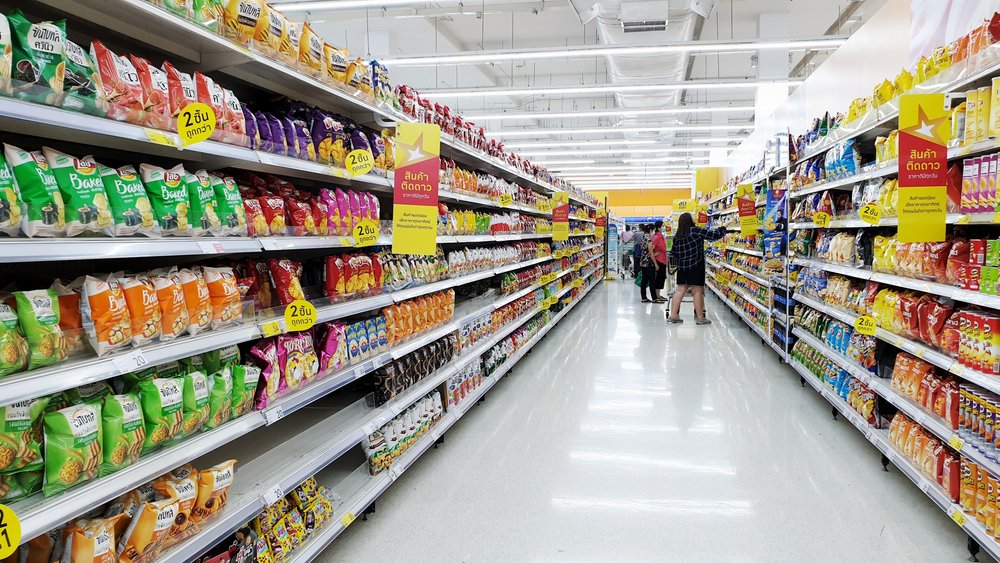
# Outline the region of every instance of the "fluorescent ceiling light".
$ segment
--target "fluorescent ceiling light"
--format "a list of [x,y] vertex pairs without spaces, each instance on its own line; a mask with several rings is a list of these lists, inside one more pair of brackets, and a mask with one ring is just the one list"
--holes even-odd
[[538,112],[516,113],[482,114],[463,114],[463,118],[470,121],[483,121],[529,119],[541,120],[550,119],[577,118],[615,116],[644,116],[669,115],[695,113],[714,113],[755,111],[755,106],[678,106],[674,108],[662,109],[636,109],[616,108],[601,110],[566,112]]
[[[682,147],[671,147],[639,149],[624,148],[602,149],[586,149],[587,156],[594,155],[613,155],[630,153],[631,154],[653,154],[676,153],[690,153],[695,152],[704,153],[710,151],[710,147],[696,147],[692,148]],[[551,151],[529,150],[521,150],[520,153],[530,159],[534,156],[566,156],[575,154],[579,154],[580,150],[561,150]]]
[[282,12],[347,10],[425,4],[426,2],[411,0],[334,0],[312,1],[295,1],[282,3],[282,0],[273,0],[268,3],[275,9]]
[[797,86],[803,82],[799,80],[756,80],[734,79],[732,80],[693,80],[655,84],[602,84],[575,86],[530,88],[486,87],[467,89],[434,89],[422,91],[422,95],[428,98],[449,98],[548,95],[570,95],[653,92],[667,90],[720,89],[755,88],[766,85],[778,85]]
[[[642,56],[684,53],[756,52],[761,50],[784,49],[836,49],[847,40],[843,37],[827,37],[815,39],[772,41],[751,40],[723,41],[692,41],[653,45],[581,45],[566,47],[477,51],[448,54],[439,53],[383,60],[383,64],[397,66],[421,66],[445,64],[459,64],[492,63],[505,61],[580,58],[591,58],[605,56]],[[314,2],[312,4],[337,4],[340,2]],[[309,5],[309,2],[299,2],[293,5]]]
[[596,140],[562,141],[555,142],[553,141],[532,141],[517,143],[504,143],[506,149],[525,149],[551,147],[601,146],[612,144],[623,145],[650,145],[660,142],[656,140],[609,139],[598,139]]
[[[654,158],[632,159],[623,159],[624,163],[632,165],[636,164],[640,165],[646,163],[669,162],[677,161],[677,157],[656,157]],[[699,160],[708,160],[710,157],[704,157],[700,156],[698,157],[693,157],[694,159]]]
[[[622,165],[611,167],[583,167],[561,168],[557,170],[559,175],[577,172],[601,171],[605,172],[613,170],[632,170],[637,168]],[[661,171],[672,170],[691,171],[693,167],[684,165],[675,165],[671,166],[661,165],[659,166],[643,168],[636,170],[651,171]]]
[[575,164],[591,164],[597,162],[594,160],[531,160],[531,163],[537,165],[552,166],[552,165]]
[[654,132],[689,131],[702,131],[742,129],[753,129],[756,125],[749,123],[744,124],[708,125],[653,126],[649,127],[609,127],[572,129],[551,127],[547,128],[523,129],[507,131],[496,131],[486,132],[486,137],[505,137],[559,136],[579,134],[583,135],[588,134],[629,133]]
[[746,137],[715,137],[697,138],[693,137],[686,140],[696,143],[734,142],[740,142],[746,140]]

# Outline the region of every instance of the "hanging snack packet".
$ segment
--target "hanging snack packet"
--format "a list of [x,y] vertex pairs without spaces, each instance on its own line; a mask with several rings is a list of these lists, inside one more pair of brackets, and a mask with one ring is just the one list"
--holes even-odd
[[144,454],[159,448],[163,443],[170,440],[181,431],[183,420],[183,383],[181,379],[175,378],[156,378],[139,382],[139,394],[146,434],[142,450]]
[[161,333],[161,321],[162,315],[155,287],[151,278],[145,274],[123,277],[121,281],[131,323],[132,343],[135,347],[146,345],[158,339]]
[[130,59],[116,54],[105,46],[101,41],[96,40],[91,43],[90,53],[98,72],[99,80],[98,84],[103,88],[103,92],[108,108],[107,117],[119,121],[124,121],[135,124],[143,124],[143,91],[137,72]]
[[253,406],[253,402],[261,372],[261,368],[257,366],[236,364],[232,366],[232,409],[231,418],[236,418],[242,416],[251,410]]
[[85,350],[86,338],[81,313],[81,295],[85,276],[82,276],[65,285],[61,280],[57,279],[53,282],[51,289],[55,291],[58,297],[60,314],[59,325],[67,345],[68,355],[73,355]]
[[221,223],[219,231],[219,236],[247,236],[247,220],[242,198],[235,180],[230,177],[222,178],[210,174],[209,178],[214,193],[216,208],[216,214]]
[[40,427],[42,417],[49,402],[49,398],[44,397],[22,401],[0,407],[0,474],[10,474],[23,471],[42,469],[41,434],[35,430]]
[[161,500],[146,502],[141,506],[117,544],[117,559],[119,563],[137,563],[145,561],[153,561],[161,547],[162,540],[166,537],[178,516],[178,499],[170,497]]
[[81,314],[85,331],[92,347],[99,357],[130,345],[132,338],[132,323],[125,297],[125,293],[120,281],[120,274],[111,274],[103,278],[87,276],[83,285],[81,300]]
[[143,183],[161,234],[166,235],[174,235],[189,236],[191,232],[188,214],[189,203],[187,186],[185,181],[186,175],[183,165],[178,165],[169,170],[143,163],[140,167]]
[[13,293],[16,305],[17,314],[21,331],[25,334],[30,352],[28,370],[55,364],[64,360],[68,354],[66,342],[59,325],[59,306],[57,293],[50,289],[29,291],[18,291]]
[[238,44],[247,47],[251,45],[259,20],[264,14],[264,0],[228,0],[224,13],[224,36]]
[[209,410],[208,418],[205,424],[205,429],[213,429],[228,421],[232,413],[232,399],[233,395],[232,378],[232,366],[227,365],[217,371],[211,376],[210,385]]
[[[18,319],[15,311],[9,304],[0,302],[0,378],[13,373],[24,370],[28,366],[29,350],[27,342],[18,329]],[[0,435],[0,443],[4,437]],[[0,459],[0,465],[2,465],[2,459]]]
[[153,487],[159,495],[166,499],[171,499],[177,501],[177,513],[169,530],[162,539],[161,548],[165,548],[187,537],[186,531],[190,529],[193,523],[190,516],[197,498],[198,487],[197,482],[197,474],[182,478],[170,479],[154,483]]
[[275,18],[272,14],[275,13],[266,2],[261,2],[262,11],[257,20],[255,31],[251,44],[251,48],[264,55],[272,58],[276,56],[281,38],[284,32],[283,18],[279,17]]
[[65,208],[58,184],[43,154],[39,151],[28,152],[8,144],[4,144],[5,156],[26,210],[26,216],[21,222],[22,229],[28,237],[47,237],[62,236],[65,232]]
[[188,105],[198,101],[197,90],[193,79],[190,74],[184,73],[179,71],[170,63],[165,61],[163,64],[163,69],[167,76],[168,94],[168,101],[169,119],[176,120],[179,116],[180,112]]
[[204,470],[199,473],[198,495],[195,507],[192,512],[192,519],[196,522],[200,522],[221,510],[226,503],[228,496],[228,490],[233,481],[235,460],[230,460]]
[[176,270],[167,271],[158,271],[150,272],[150,278],[156,291],[156,296],[161,314],[161,341],[165,342],[170,341],[183,334],[187,331],[190,320],[183,288]]
[[50,169],[57,182],[65,208],[65,236],[75,236],[83,234],[99,234],[112,235],[114,231],[113,221],[103,183],[97,165],[90,155],[79,159],[44,146],[42,150]]
[[231,267],[204,267],[204,276],[210,298],[212,312],[211,327],[214,329],[240,322],[242,318],[242,305],[235,275]]
[[44,448],[45,470],[44,495],[48,497],[61,492],[75,485],[97,477],[102,459],[101,405],[97,403],[87,403],[70,406],[44,415]]
[[131,165],[122,167],[117,169],[99,165],[98,166],[112,220],[110,231],[111,236],[129,236],[137,233],[152,236],[158,233],[158,226],[155,221],[151,204],[139,176]]
[[65,96],[62,102],[62,108],[103,117],[107,114],[109,107],[102,88],[100,77],[90,56],[87,52],[74,42],[67,40],[65,44],[66,66],[64,82]]
[[145,428],[138,396],[134,394],[111,395],[104,398],[102,407],[103,459],[100,469],[100,476],[106,476],[136,462],[139,458],[146,435]]
[[116,539],[115,529],[120,526],[120,521],[126,518],[123,514],[109,518],[81,519],[67,526],[64,532],[66,534],[65,545],[59,556],[53,551],[54,561],[63,561],[67,563],[85,562],[90,563],[115,563],[117,559],[115,551]]
[[136,71],[141,90],[140,102],[143,110],[143,124],[147,126],[162,130],[173,130],[174,128],[169,119],[169,93],[168,80],[166,72],[152,64],[147,60],[130,54],[131,62]]
[[0,232],[12,236],[17,236],[21,230],[22,210],[21,198],[11,170],[4,156],[0,150]]
[[326,69],[326,75],[327,81],[339,86],[344,86],[347,82],[347,73],[348,63],[346,50],[339,49],[324,42],[323,47],[323,52]]
[[31,23],[20,10],[15,10],[6,17],[11,27],[12,59],[12,80],[14,95],[27,101],[58,106],[63,94],[65,69],[65,21]]
[[189,317],[188,332],[193,336],[208,328],[212,319],[212,306],[209,291],[201,269],[197,267],[191,269],[181,269],[176,273],[184,293],[185,301]]
[[185,178],[189,203],[188,216],[191,226],[191,234],[195,236],[202,236],[206,235],[219,236],[221,229],[221,224],[216,211],[215,195],[209,174],[204,170],[200,170],[193,174],[188,173]]

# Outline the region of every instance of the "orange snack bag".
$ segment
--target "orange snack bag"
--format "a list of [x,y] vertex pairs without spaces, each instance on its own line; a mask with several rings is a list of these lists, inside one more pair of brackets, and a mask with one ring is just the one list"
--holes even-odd
[[118,521],[123,515],[109,518],[100,518],[89,520],[79,520],[66,528],[67,537],[61,560],[70,563],[116,563],[115,542],[115,527]]
[[122,279],[122,285],[131,320],[132,338],[132,343],[137,346],[141,346],[153,341],[161,335],[161,311],[157,296],[157,292],[151,279],[146,274],[127,277]]
[[198,495],[192,514],[192,519],[196,522],[200,522],[219,511],[225,504],[228,498],[228,490],[233,481],[235,460],[230,460],[199,472],[198,481]]
[[157,298],[161,313],[161,341],[167,341],[172,340],[186,332],[189,324],[189,315],[182,286],[176,272],[151,272],[151,279],[156,290]]
[[81,314],[84,328],[92,347],[99,357],[131,344],[132,326],[123,288],[118,274],[111,274],[103,278],[87,276],[84,282],[81,295]]
[[144,503],[132,519],[123,536],[119,541],[117,551],[119,563],[134,563],[138,561],[152,561],[160,547],[161,542],[173,525],[178,515],[178,501],[174,498],[167,498],[162,500]]
[[190,529],[193,523],[191,519],[191,513],[197,500],[198,486],[195,475],[191,477],[165,480],[154,483],[154,488],[162,497],[177,500],[177,513],[173,523],[163,540],[162,547],[166,547],[186,537],[185,532]]
[[212,318],[212,306],[209,291],[204,277],[201,268],[196,267],[191,269],[181,269],[177,273],[183,291],[189,317],[188,332],[194,336],[210,326]]
[[397,319],[398,307],[394,304],[383,309],[382,312],[386,322],[386,327],[387,339],[390,346],[395,343],[396,339]]
[[68,350],[70,355],[84,350],[85,339],[80,309],[81,293],[85,276],[82,276],[67,284],[58,279],[53,282],[52,289],[57,293],[60,312],[59,325],[64,334]]
[[215,268],[211,267],[204,267],[204,277],[209,293],[212,312],[211,325],[213,329],[238,322],[242,319],[242,307],[239,290],[233,269],[228,267]]

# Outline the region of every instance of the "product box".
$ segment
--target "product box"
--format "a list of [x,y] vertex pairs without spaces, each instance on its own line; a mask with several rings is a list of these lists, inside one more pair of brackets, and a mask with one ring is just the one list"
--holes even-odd
[[963,180],[962,185],[960,209],[962,213],[970,213],[974,211],[975,201],[976,197],[975,193],[978,189],[979,163],[979,159],[975,158],[972,158],[963,160]]
[[977,127],[978,97],[978,90],[966,91],[966,118],[965,123],[966,127],[965,134],[965,146],[975,142],[978,136]]
[[986,260],[984,265],[996,267],[1000,265],[1000,239],[991,239],[987,241]]
[[979,287],[980,287],[979,292],[992,295],[996,294],[996,289],[998,270],[996,266],[983,266],[981,269]]
[[984,141],[989,135],[989,120],[992,96],[990,87],[983,87],[978,89],[977,98],[978,107],[977,110],[977,123],[976,127],[977,131],[977,141]]
[[964,288],[973,291],[979,291],[979,281],[981,274],[981,266],[970,264],[967,271],[968,287]]
[[970,239],[970,257],[969,261],[970,265],[982,266],[986,264],[986,257],[987,239]]

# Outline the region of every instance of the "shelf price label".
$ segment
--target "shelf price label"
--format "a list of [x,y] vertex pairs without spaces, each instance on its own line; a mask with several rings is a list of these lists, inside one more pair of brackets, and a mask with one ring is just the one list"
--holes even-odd
[[173,136],[167,133],[154,129],[148,128],[144,128],[144,131],[149,141],[156,144],[173,147],[177,148],[177,143]]
[[831,217],[828,213],[824,212],[818,212],[814,214],[813,221],[817,227],[826,228],[830,226]]
[[124,374],[131,373],[143,369],[148,363],[141,349],[136,351],[116,357],[112,357],[112,361],[119,373]]
[[875,334],[877,326],[875,319],[873,317],[865,315],[857,318],[854,323],[854,328],[858,333],[871,336]]
[[953,521],[960,526],[964,526],[967,519],[965,514],[960,509],[953,507],[950,516]]
[[265,338],[278,335],[284,332],[281,325],[280,321],[274,320],[260,325],[260,329],[263,337]]
[[949,446],[953,448],[955,451],[960,452],[964,446],[964,440],[956,434],[953,434],[948,441]]
[[348,512],[343,515],[340,519],[341,524],[346,528],[357,518],[353,512]]
[[353,228],[354,242],[354,246],[359,247],[364,247],[373,245],[378,241],[380,228],[379,223],[371,219],[363,219]]
[[373,169],[374,165],[373,157],[370,151],[363,149],[357,149],[348,153],[345,162],[346,168],[350,176],[359,176],[367,174]]
[[189,146],[206,140],[214,133],[217,123],[217,117],[213,109],[209,105],[199,102],[189,104],[182,109],[177,120],[179,137],[181,146]]
[[872,203],[868,203],[861,207],[859,211],[859,218],[866,223],[873,225],[878,225],[882,216],[882,210],[878,204]]
[[0,559],[5,559],[16,552],[20,543],[21,537],[21,529],[19,520],[14,511],[5,505],[0,504]]
[[499,199],[499,203],[500,207],[507,207],[513,204],[513,195],[505,193],[500,195]]
[[313,327],[317,321],[317,314],[315,306],[304,300],[295,300],[285,308],[284,316],[285,320],[285,326],[289,332],[295,332],[307,330]]

